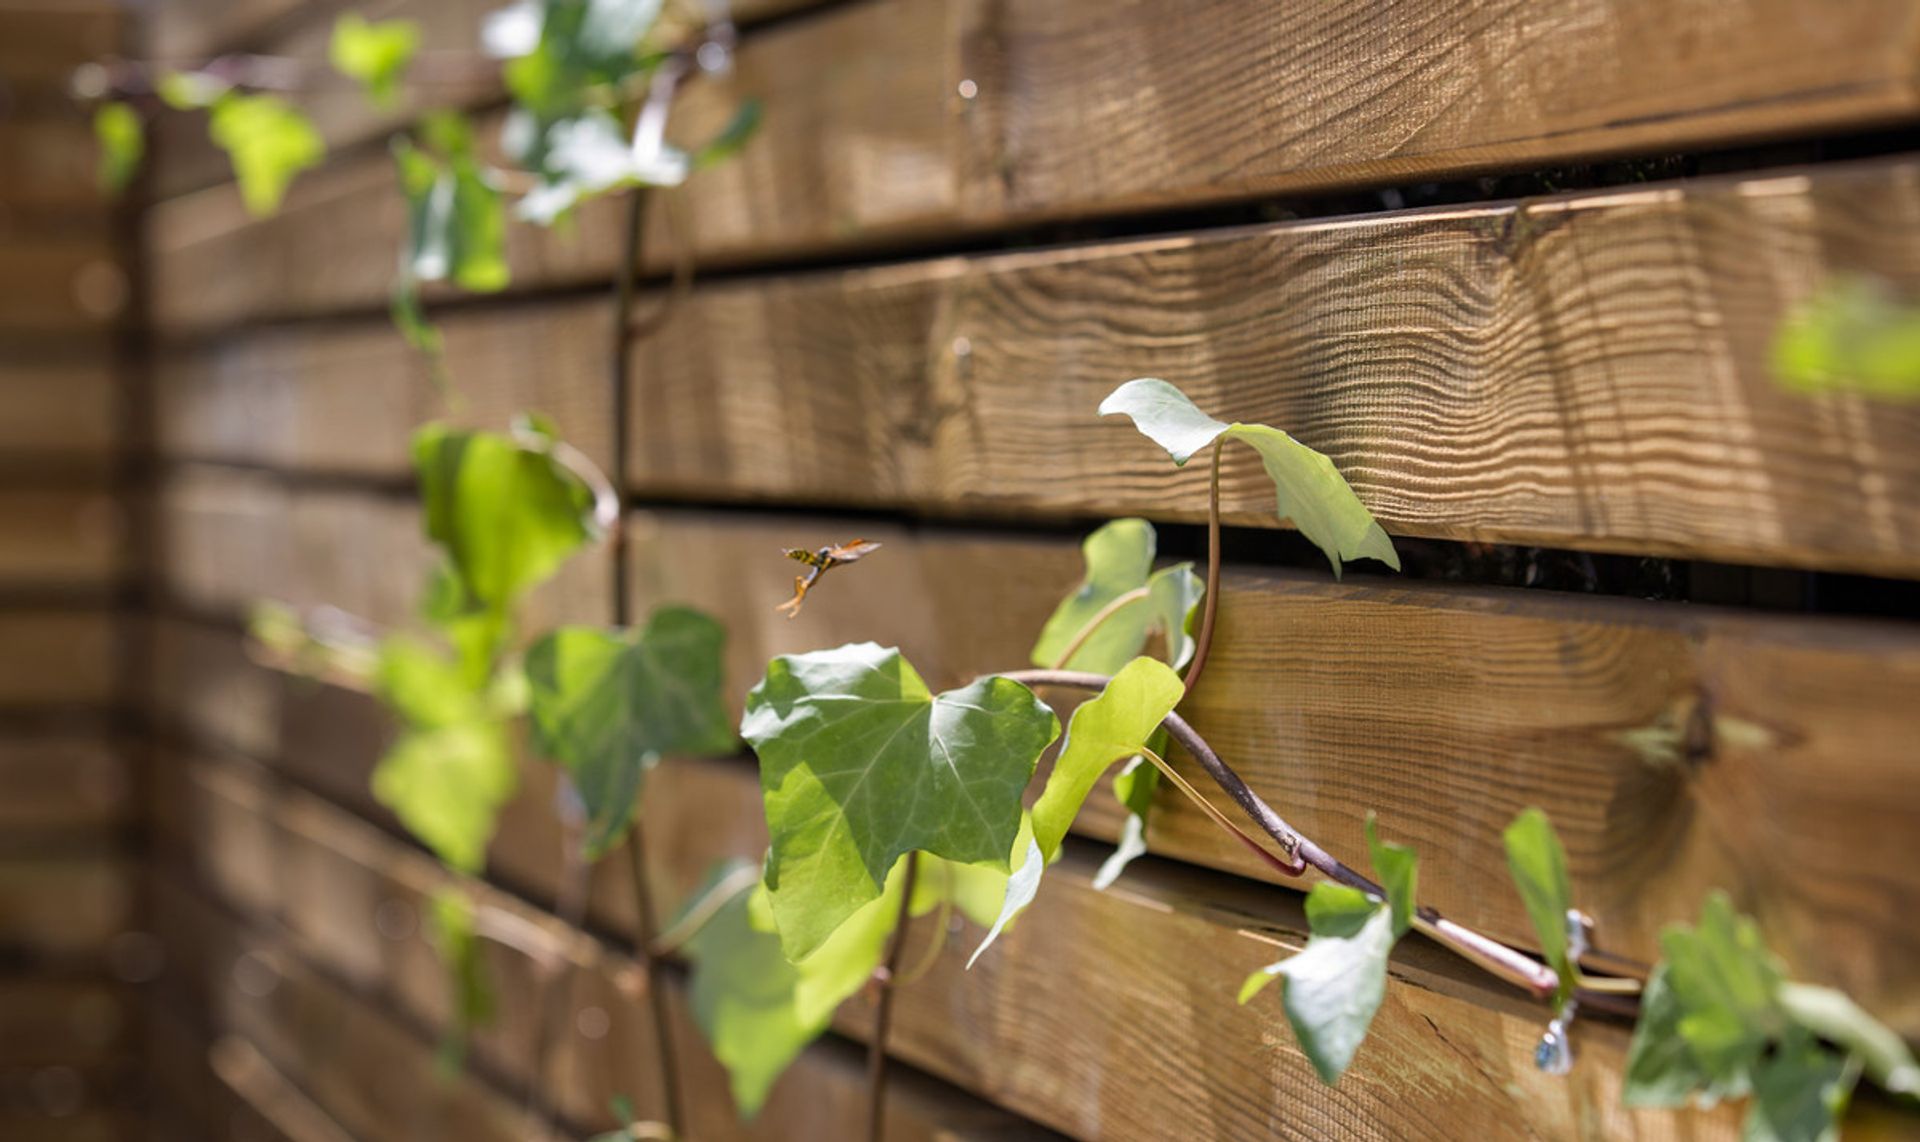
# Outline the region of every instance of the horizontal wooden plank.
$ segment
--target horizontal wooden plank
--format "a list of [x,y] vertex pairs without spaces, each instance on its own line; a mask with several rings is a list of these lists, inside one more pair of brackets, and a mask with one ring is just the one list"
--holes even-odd
[[117,399],[111,360],[104,342],[47,348],[10,344],[0,351],[0,464],[14,469],[43,464],[83,473],[107,471],[116,437]]
[[[1076,854],[1051,871],[1039,904],[971,974],[961,969],[978,929],[952,934],[929,977],[900,993],[893,1040],[901,1057],[1078,1138],[1163,1138],[1167,1121],[1178,1121],[1198,1137],[1395,1136],[1437,1129],[1448,1136],[1566,1136],[1579,1122],[1601,1123],[1607,1136],[1717,1137],[1732,1129],[1733,1116],[1630,1114],[1617,1106],[1618,1071],[1626,1040],[1622,1029],[1589,1023],[1581,1028],[1580,1073],[1569,1083],[1540,1074],[1529,1058],[1542,1013],[1466,978],[1443,952],[1415,943],[1396,956],[1396,978],[1367,1045],[1337,1092],[1322,1089],[1272,1011],[1237,1006],[1232,995],[1243,973],[1303,938],[1297,897],[1153,867],[1110,893],[1091,889],[1092,863]],[[379,836],[340,810],[296,793],[281,799],[282,845],[244,859],[282,859],[312,871],[287,898],[296,928],[333,933],[331,948],[368,924],[369,912],[399,900],[417,909],[444,874],[420,854]],[[554,1072],[605,1066],[614,1076],[642,1073],[628,1055],[645,1043],[644,1014],[623,981],[635,971],[629,960],[558,931],[551,920],[495,893],[483,893],[483,924],[526,935],[495,947],[491,961],[510,995],[527,997],[529,960],[551,948],[575,964],[574,996],[608,1016],[604,1038],[571,1034]],[[692,763],[663,767],[648,792],[669,880],[685,885],[713,858],[737,854],[759,818],[757,782],[747,767]],[[848,1035],[863,1035],[872,1020],[864,998],[846,1005],[835,1026]]]
[[124,988],[101,979],[37,976],[11,976],[0,980],[0,1067],[15,1068],[56,1066],[79,1067],[123,1062],[134,1041],[135,1015]]
[[[1122,421],[1094,414],[1101,397],[1131,376],[1162,375],[1221,416],[1282,426],[1331,455],[1393,534],[1915,575],[1920,564],[1920,410],[1844,397],[1809,399],[1782,391],[1770,375],[1770,343],[1785,317],[1831,277],[1862,272],[1920,289],[1920,163],[1899,160],[1471,209],[1373,216],[843,273],[753,279],[703,287],[636,350],[629,460],[632,487],[648,497],[851,505],[979,516],[1129,514],[1194,521],[1205,513],[1205,464],[1180,472]],[[423,414],[412,353],[377,322],[343,336],[301,328],[248,334],[168,357],[158,391],[164,446],[186,456],[397,476],[405,471],[404,430]],[[495,423],[516,403],[574,414],[600,449],[609,399],[597,333],[608,303],[595,299],[457,316],[446,323],[455,381]],[[1223,507],[1232,524],[1274,526],[1272,489],[1252,456],[1234,449],[1224,470]],[[518,346],[571,348],[532,366]]]
[[0,949],[10,954],[53,960],[98,961],[104,958],[107,942],[126,928],[130,918],[134,892],[131,867],[123,859],[102,854],[44,858],[0,858]]
[[[716,131],[744,96],[763,100],[766,122],[740,156],[696,176],[682,196],[686,221],[679,236],[661,211],[648,246],[659,265],[675,240],[708,263],[816,252],[1059,217],[1263,196],[1371,182],[1397,183],[1623,151],[1726,144],[1760,135],[1911,118],[1917,110],[1904,0],[1859,2],[1838,19],[1796,0],[1715,3],[1709,51],[1660,0],[1583,0],[1553,22],[1485,0],[1427,0],[1362,19],[1340,8],[1280,8],[1254,0],[1211,0],[1204,13],[1174,13],[1167,3],[999,5],[972,0],[868,0],[746,38],[731,80],[690,86],[675,131],[693,140]],[[176,200],[155,213],[157,318],[168,327],[204,327],[272,314],[379,305],[389,280],[402,217],[385,156],[363,155],[307,180],[278,219],[251,221],[227,187]],[[516,237],[515,260],[523,285],[607,277],[615,263],[622,209],[606,202],[582,212],[577,241]]]
[[123,551],[124,514],[116,496],[109,490],[34,490],[0,488],[0,590],[31,590],[49,588],[109,588],[119,579],[125,562]]
[[235,50],[260,39],[275,24],[307,7],[325,12],[335,7],[335,0],[314,3],[301,0],[179,0],[156,7],[147,30],[154,56],[161,59],[193,61],[221,52]]
[[118,743],[104,731],[59,731],[33,734],[12,733],[0,739],[0,828],[15,830],[103,828],[128,823],[137,812],[129,764]]
[[[1693,916],[1707,891],[1722,887],[1761,918],[1774,945],[1802,976],[1844,986],[1896,1025],[1920,1030],[1920,934],[1905,919],[1920,902],[1920,881],[1900,854],[1920,802],[1909,795],[1915,720],[1903,696],[1920,684],[1920,630],[1901,624],[1749,616],[1709,608],[1360,580],[1337,586],[1315,576],[1229,570],[1209,681],[1188,703],[1193,722],[1289,819],[1334,851],[1358,860],[1368,811],[1430,861],[1427,902],[1516,943],[1529,941],[1530,925],[1508,881],[1499,831],[1526,805],[1546,808],[1566,838],[1580,904],[1598,919],[1600,949],[1628,966],[1657,959],[1660,926]],[[728,690],[738,701],[773,656],[867,638],[902,647],[934,686],[956,685],[982,670],[1020,668],[1045,617],[1081,574],[1072,542],[930,532],[832,518],[686,512],[639,513],[632,521],[635,614],[667,601],[703,606],[728,626]],[[379,720],[353,714],[349,695],[280,696],[276,755],[341,796],[354,796],[380,746]],[[405,502],[311,492],[340,529],[310,547],[333,558],[301,560],[277,586],[296,596],[374,601],[374,593],[344,589],[363,568],[401,562],[371,539],[395,531],[380,514],[409,515]],[[776,551],[858,534],[886,545],[842,584],[827,581],[792,622],[772,610],[790,591],[792,568]],[[1269,875],[1169,792],[1152,837],[1156,852],[1252,875]],[[1115,811],[1103,795],[1090,831],[1117,836]],[[232,599],[232,586],[203,587],[208,604]],[[331,566],[353,568],[330,589]]]
[[121,1113],[112,1109],[84,1108],[68,1113],[52,1114],[38,1113],[30,1109],[0,1109],[0,1135],[12,1142],[127,1142],[136,1137],[137,1124]]
[[25,0],[0,10],[0,75],[5,77],[15,96],[32,95],[38,102],[65,99],[72,70],[81,64],[118,53],[123,26],[119,4],[106,0]]
[[100,334],[127,304],[128,289],[124,273],[116,264],[105,235],[70,236],[11,233],[0,246],[0,334],[37,337],[52,334]]
[[106,204],[97,173],[99,161],[98,145],[87,121],[78,112],[65,116],[29,119],[12,119],[0,123],[0,210],[11,225],[27,219],[54,218],[93,218],[103,222]]
[[112,700],[115,683],[115,617],[104,610],[42,611],[0,610],[0,708],[48,705],[104,705]]

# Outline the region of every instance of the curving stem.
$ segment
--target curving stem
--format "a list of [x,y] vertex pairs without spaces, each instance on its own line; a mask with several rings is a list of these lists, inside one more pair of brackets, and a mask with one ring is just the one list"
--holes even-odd
[[1223,436],[1215,438],[1212,448],[1208,526],[1208,562],[1201,628],[1197,636],[1193,658],[1183,682],[1189,694],[1198,684],[1209,656],[1216,622],[1221,576],[1220,482]]

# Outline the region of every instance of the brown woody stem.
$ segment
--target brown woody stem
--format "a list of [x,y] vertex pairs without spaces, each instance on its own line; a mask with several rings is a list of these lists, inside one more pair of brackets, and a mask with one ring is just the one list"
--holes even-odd
[[884,1135],[884,1114],[886,1098],[887,1050],[895,988],[909,924],[911,904],[918,872],[918,851],[906,855],[901,898],[895,928],[889,937],[882,965],[876,974],[879,990],[876,1004],[872,1034],[868,1049],[868,1092],[869,1098],[866,1139],[870,1142],[882,1142]]

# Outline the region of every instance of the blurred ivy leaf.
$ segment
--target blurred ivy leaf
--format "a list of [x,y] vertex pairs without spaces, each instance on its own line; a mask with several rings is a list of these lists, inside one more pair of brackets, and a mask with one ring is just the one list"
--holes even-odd
[[[1113,793],[1126,812],[1122,835],[1114,851],[1096,872],[1092,885],[1096,890],[1104,890],[1112,885],[1131,862],[1148,851],[1146,830],[1153,802],[1161,781],[1160,770],[1136,754],[1113,779]],[[1163,728],[1156,731],[1148,746],[1156,754],[1165,757],[1165,732]]]
[[1115,673],[1099,694],[1078,706],[1071,717],[1063,746],[1040,796],[1030,812],[1031,836],[1011,850],[1020,860],[998,918],[972,957],[974,961],[993,943],[1018,912],[1032,901],[1045,867],[1058,857],[1063,839],[1100,776],[1115,763],[1138,757],[1185,692],[1179,676],[1163,663],[1144,657],[1135,659]]
[[661,0],[545,0],[537,5],[515,5],[490,18],[484,33],[488,51],[509,61],[503,71],[509,92],[517,102],[546,119],[567,117],[594,103],[594,93],[619,84],[643,68],[639,47],[661,11]]
[[512,794],[517,780],[505,727],[488,706],[485,695],[472,689],[457,663],[433,647],[402,635],[384,641],[375,678],[375,692],[403,722],[401,733],[378,764],[373,779],[374,796],[451,868],[473,876],[481,870],[499,811]]
[[123,102],[104,102],[94,112],[93,130],[101,151],[97,179],[104,190],[116,194],[122,191],[132,182],[144,158],[146,141],[144,123],[132,106]]
[[413,442],[414,465],[421,481],[426,536],[443,549],[466,597],[482,608],[504,610],[524,592],[548,578],[585,543],[598,537],[591,491],[546,450],[504,434],[456,429],[432,422],[416,431]]
[[1357,1052],[1385,993],[1389,956],[1396,939],[1391,910],[1348,886],[1321,882],[1310,893],[1309,917],[1320,916],[1305,950],[1253,973],[1243,984],[1238,999],[1246,1004],[1276,978],[1285,978],[1281,1002],[1298,1041],[1324,1083],[1336,1084]]
[[264,217],[277,211],[294,176],[321,163],[326,153],[325,142],[306,116],[275,95],[228,93],[216,100],[210,110],[209,130],[212,140],[229,154],[246,208],[256,217]]
[[421,30],[415,21],[401,19],[371,22],[355,10],[341,13],[335,22],[329,49],[330,62],[337,71],[359,83],[365,90],[369,99],[379,107],[390,110],[399,103],[399,84],[419,47]]
[[444,1070],[456,1071],[464,1055],[466,1042],[473,1030],[492,1021],[496,1010],[495,997],[485,970],[472,902],[464,893],[451,888],[438,890],[430,899],[429,937],[448,973],[454,1019],[441,1048],[440,1057]]
[[206,72],[192,71],[169,71],[161,74],[155,84],[155,90],[161,101],[174,110],[183,111],[201,110],[211,107],[232,89],[232,84],[224,79]]
[[[1190,622],[1204,595],[1204,585],[1188,562],[1153,572],[1152,568],[1158,538],[1152,525],[1143,519],[1129,518],[1107,522],[1083,541],[1082,552],[1086,570],[1082,583],[1054,609],[1029,655],[1034,664],[1111,674],[1138,655],[1155,629],[1164,634],[1169,662],[1178,670],[1191,658],[1194,643],[1189,633]],[[1065,663],[1060,660],[1088,624],[1122,597],[1139,592],[1139,597],[1111,612]]]
[[1754,1096],[1743,1125],[1743,1142],[1836,1142],[1840,1137],[1839,1124],[1859,1071],[1839,1056],[1818,1046],[1805,1036],[1795,1036],[1760,1064],[1754,1078]]
[[[826,1029],[827,1018],[803,1019],[797,997],[801,969],[789,962],[770,923],[757,923],[749,892],[730,898],[684,946],[693,966],[690,985],[692,1014],[727,1073],[734,1101],[742,1118],[750,1119],[760,1110],[775,1080],[812,1040]],[[710,878],[709,886],[727,877],[733,870],[723,867]]]
[[1696,1062],[1678,1027],[1684,1011],[1669,982],[1666,964],[1660,964],[1651,972],[1642,994],[1640,1015],[1634,1033],[1625,1070],[1622,1101],[1629,1107],[1678,1108],[1693,1101],[1703,1106],[1714,1106],[1724,1097],[1736,1097],[1745,1091],[1745,1081],[1720,1085]]
[[711,139],[694,150],[689,160],[689,171],[705,169],[733,156],[743,149],[759,127],[763,116],[763,104],[757,99],[744,99],[726,126]]
[[1716,892],[1705,902],[1698,925],[1691,931],[1676,926],[1663,931],[1661,941],[1669,982],[1681,1004],[1680,1033],[1704,1071],[1718,1083],[1741,1086],[1785,1021],[1776,1000],[1783,976],[1777,962],[1767,950],[1752,919],[1738,914],[1725,894]]
[[439,159],[404,139],[396,138],[392,146],[400,185],[408,210],[409,229],[405,257],[405,275],[418,282],[449,281],[472,292],[495,292],[505,288],[512,278],[506,256],[506,212],[504,199],[491,176],[468,151],[458,151]]
[[1391,542],[1328,457],[1296,441],[1286,433],[1268,426],[1221,422],[1202,413],[1178,388],[1163,380],[1145,377],[1124,383],[1100,404],[1100,415],[1126,414],[1141,432],[1167,450],[1177,465],[1184,465],[1195,452],[1224,436],[1253,446],[1276,490],[1277,512],[1326,554],[1337,578],[1345,561],[1370,557],[1399,570],[1399,560]]
[[1569,954],[1568,912],[1573,908],[1571,884],[1564,849],[1545,812],[1531,807],[1519,814],[1503,833],[1510,872],[1531,921],[1545,959],[1560,978],[1556,1003],[1564,1003],[1577,984],[1577,972]]
[[1381,885],[1386,891],[1395,938],[1402,936],[1410,929],[1417,898],[1417,857],[1412,847],[1383,842],[1379,838],[1374,814],[1369,812],[1365,825],[1365,834],[1372,863]]
[[543,182],[522,199],[516,211],[522,219],[549,226],[583,200],[609,191],[639,186],[674,186],[684,181],[690,169],[690,158],[682,151],[664,144],[652,149],[637,149],[627,138],[619,120],[609,112],[595,109],[548,125],[538,163]]
[[1899,299],[1884,281],[1863,275],[1847,275],[1831,281],[1787,318],[1776,334],[1772,348],[1773,372],[1782,386],[1799,393],[1855,392],[1874,398],[1909,399],[1920,397],[1920,309]]
[[1847,1050],[1860,1059],[1868,1076],[1882,1089],[1899,1095],[1920,1096],[1920,1066],[1902,1036],[1874,1018],[1844,993],[1832,988],[1791,982],[1781,984],[1777,999],[1788,1017],[1799,1026]]
[[1001,677],[987,677],[935,696],[897,650],[862,642],[830,650],[775,658],[747,700],[741,733],[758,752],[771,847],[766,876],[771,905],[789,958],[802,959],[819,947],[848,916],[881,893],[885,878],[901,855],[919,849],[962,863],[1004,868],[1019,826],[1022,793],[1042,752],[1060,732],[1056,717],[1028,688]]
[[631,817],[644,775],[663,755],[710,756],[731,753],[735,742],[723,695],[723,627],[711,617],[688,607],[665,607],[654,612],[643,632],[617,632],[585,627],[564,627],[548,633],[528,650],[524,664],[531,687],[530,709],[536,749],[568,769],[587,810],[586,856],[594,861],[619,841]]

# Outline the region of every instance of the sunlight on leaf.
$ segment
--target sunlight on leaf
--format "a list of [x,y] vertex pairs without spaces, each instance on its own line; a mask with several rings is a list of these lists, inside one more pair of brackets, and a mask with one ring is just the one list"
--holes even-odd
[[[1146,830],[1154,798],[1161,781],[1161,772],[1142,756],[1134,756],[1113,779],[1114,796],[1127,812],[1121,837],[1114,851],[1096,872],[1092,885],[1096,890],[1104,890],[1114,883],[1132,861],[1148,852]],[[1149,747],[1158,755],[1165,757],[1165,731],[1163,726],[1150,738]]]
[[232,84],[223,78],[206,72],[188,71],[168,71],[161,75],[155,85],[156,94],[170,108],[180,111],[202,110],[211,107],[232,89]]
[[245,205],[255,217],[264,217],[277,211],[294,176],[319,164],[327,153],[323,139],[306,116],[275,95],[228,93],[217,100],[211,108],[209,124],[211,139],[229,154]]
[[1324,1083],[1336,1084],[1357,1053],[1385,993],[1390,952],[1395,941],[1390,910],[1377,905],[1350,936],[1314,935],[1303,951],[1275,965],[1274,971],[1287,980],[1282,990],[1282,1004],[1299,1043]]
[[[772,928],[756,924],[748,892],[729,899],[685,947],[693,965],[690,985],[692,1014],[728,1075],[734,1102],[743,1118],[752,1118],[762,1106],[775,1080],[812,1040],[826,1030],[827,1018],[802,1019],[795,996],[801,969],[789,963]],[[722,868],[709,882],[725,878],[729,870]]]
[[884,878],[903,854],[920,848],[958,862],[1004,868],[1020,821],[1021,798],[1042,750],[1058,736],[1058,721],[1024,685],[990,676],[935,696],[898,651],[864,643],[776,659],[748,698],[741,733],[757,751],[772,847],[766,877],[774,915],[790,958],[805,958],[855,910],[881,893]]
[[[1086,569],[1083,582],[1054,609],[1029,655],[1035,665],[1111,674],[1139,654],[1154,630],[1164,634],[1169,660],[1177,670],[1192,656],[1193,642],[1188,630],[1204,594],[1204,585],[1187,562],[1153,572],[1156,538],[1155,529],[1146,520],[1130,518],[1111,521],[1088,536],[1081,546]],[[1060,659],[1093,620],[1117,600],[1136,591],[1144,595],[1109,614],[1064,664]]]
[[1887,283],[1872,277],[1853,275],[1836,278],[1787,318],[1776,335],[1772,349],[1773,372],[1783,387],[1805,394],[1840,392],[1892,400],[1909,400],[1920,396],[1920,308],[1899,299]]
[[329,52],[330,62],[337,71],[361,84],[371,101],[383,109],[392,110],[399,102],[400,82],[420,45],[420,28],[414,21],[402,19],[370,22],[357,12],[349,11],[341,14],[335,22]]
[[1369,557],[1399,570],[1399,560],[1391,541],[1328,457],[1302,444],[1283,431],[1263,425],[1228,424],[1206,416],[1176,387],[1161,379],[1144,378],[1126,382],[1099,405],[1100,415],[1124,414],[1131,418],[1140,432],[1167,450],[1177,465],[1184,465],[1192,455],[1224,435],[1253,446],[1275,488],[1278,513],[1325,553],[1337,578],[1345,561]]
[[143,160],[146,144],[145,127],[137,111],[125,102],[104,102],[94,111],[93,130],[100,149],[98,180],[103,189],[116,194],[122,191],[132,182]]
[[419,282],[449,281],[472,292],[496,292],[508,286],[512,275],[506,257],[506,204],[492,177],[471,155],[461,150],[440,159],[398,137],[392,146],[402,192],[407,202],[409,226],[405,258],[406,275]]
[[1535,930],[1544,957],[1560,978],[1558,1001],[1564,1002],[1576,985],[1576,969],[1569,956],[1568,913],[1573,906],[1571,886],[1564,849],[1545,812],[1530,807],[1515,818],[1503,834],[1510,872]]
[[1418,876],[1417,857],[1413,849],[1407,846],[1382,842],[1379,838],[1374,814],[1369,812],[1365,826],[1365,834],[1373,867],[1382,886],[1386,891],[1396,938],[1403,935],[1409,930],[1416,905]]
[[540,165],[543,182],[522,199],[517,211],[521,218],[549,226],[584,199],[618,189],[640,186],[675,186],[684,181],[690,169],[688,155],[667,145],[641,154],[634,149],[617,117],[604,111],[592,110],[547,127]]
[[621,838],[632,816],[643,776],[664,755],[715,756],[731,753],[735,742],[722,691],[724,629],[711,617],[686,607],[665,607],[654,612],[643,632],[611,632],[595,628],[567,627],[550,632],[531,647],[525,656],[535,748],[567,768],[588,812],[588,826],[583,841],[588,859],[597,859]]

